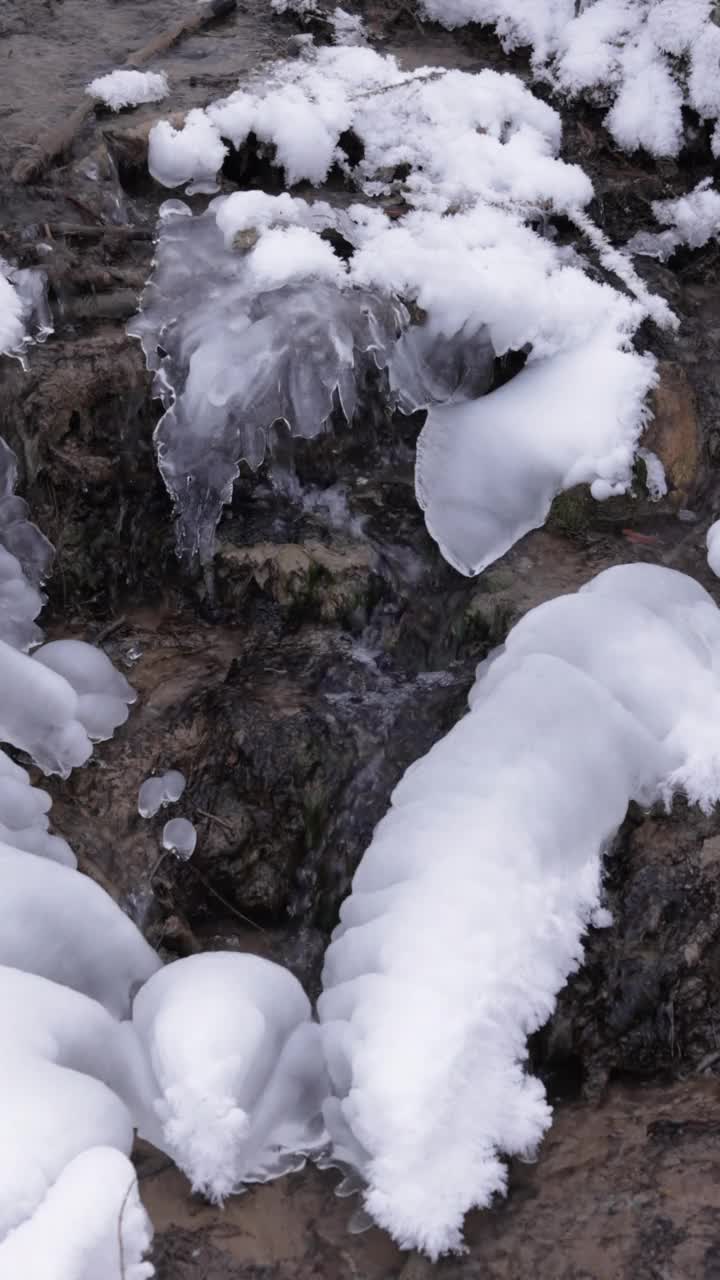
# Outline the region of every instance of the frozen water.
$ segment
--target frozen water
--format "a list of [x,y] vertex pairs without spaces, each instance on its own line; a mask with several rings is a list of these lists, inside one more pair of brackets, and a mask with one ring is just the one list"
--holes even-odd
[[405,1248],[421,1248],[432,1257],[461,1247],[463,1215],[474,1205],[486,1205],[507,1186],[503,1154],[526,1156],[536,1148],[551,1119],[542,1084],[527,1072],[527,1037],[551,1016],[558,990],[582,959],[582,936],[589,922],[599,921],[601,859],[632,798],[645,806],[681,791],[707,811],[720,797],[720,613],[704,588],[677,571],[635,563],[607,570],[576,594],[559,597],[525,614],[498,653],[479,666],[468,715],[404,775],[357,871],[326,956],[319,1010],[333,1095],[324,1108],[336,1162],[352,1166],[366,1181],[364,1209]]
[[171,963],[155,975],[140,991],[133,1005],[133,1024],[148,1054],[160,1090],[154,1106],[160,1124],[144,1135],[170,1154],[197,1190],[220,1202],[244,1182],[265,1181],[298,1166],[298,1157],[323,1144],[324,1135],[318,1121],[326,1086],[318,1028],[311,1020],[310,1004],[298,981],[283,967],[247,953],[214,952],[196,955]]
[[160,809],[168,804],[178,802],[185,788],[186,782],[184,775],[179,770],[171,770],[162,775],[150,777],[143,782],[138,792],[138,813],[144,818],[149,818],[155,815]]
[[190,821],[184,818],[176,818],[167,822],[163,829],[162,839],[163,847],[182,860],[188,860],[192,855],[196,846],[197,838],[196,829]]
[[105,891],[90,878],[56,862],[0,844],[0,963],[49,978],[95,999],[117,1017],[128,1016],[132,991],[160,967],[161,961],[136,928]]
[[[216,526],[243,459],[253,468],[263,460],[274,420],[285,420],[293,435],[312,436],[327,428],[339,408],[351,422],[359,391],[374,368],[387,369],[393,398],[404,410],[432,407],[418,464],[418,497],[428,513],[428,526],[457,567],[474,572],[541,519],[557,490],[587,476],[598,499],[627,489],[655,365],[631,349],[631,337],[646,315],[662,325],[677,324],[664,301],[651,295],[626,254],[614,249],[584,213],[593,189],[582,169],[559,159],[560,117],[516,78],[486,69],[475,75],[429,67],[406,75],[395,60],[365,47],[316,48],[189,117],[183,130],[156,125],[150,144],[162,152],[162,180],[173,186],[199,177],[215,176],[229,145],[242,149],[252,136],[284,174],[287,184],[324,181],[334,164],[365,197],[397,198],[399,217],[359,202],[343,210],[252,190],[219,199],[197,218],[175,200],[162,209],[156,267],[130,331],[141,339],[166,411],[155,433],[160,470],[176,505],[179,553],[211,560]],[[541,233],[548,216],[569,217],[625,291],[589,277],[579,256]],[[590,367],[601,394],[604,417],[586,402],[580,422],[573,421],[568,391]],[[527,369],[512,383],[482,400],[493,384],[495,357],[527,356]],[[541,417],[550,430],[534,431],[535,390],[542,394]],[[361,144],[354,159],[342,147],[350,129]],[[496,483],[503,511],[488,511],[488,494]],[[344,241],[341,258],[331,250],[330,233]],[[483,480],[485,460],[491,460],[493,483]],[[503,431],[511,417],[509,448],[505,452]]]
[[[0,1275],[26,1280],[150,1280],[155,1269],[144,1259],[152,1239],[152,1226],[140,1201],[135,1170],[126,1155],[113,1147],[96,1146],[78,1155],[67,1164],[32,1216],[0,1242]],[[81,1224],[83,1233],[68,1229],[69,1224]]]

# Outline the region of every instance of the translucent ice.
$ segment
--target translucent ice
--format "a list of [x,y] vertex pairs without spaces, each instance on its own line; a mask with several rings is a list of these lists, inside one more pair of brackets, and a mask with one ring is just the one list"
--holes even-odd
[[188,860],[192,855],[196,846],[197,838],[196,829],[190,821],[184,818],[176,818],[167,822],[163,828],[162,839],[163,847],[174,854],[178,858],[182,860]]
[[141,817],[146,818],[154,816],[160,809],[168,804],[177,802],[183,793],[186,783],[184,775],[179,770],[171,770],[162,775],[150,777],[143,782],[138,792],[138,810]]

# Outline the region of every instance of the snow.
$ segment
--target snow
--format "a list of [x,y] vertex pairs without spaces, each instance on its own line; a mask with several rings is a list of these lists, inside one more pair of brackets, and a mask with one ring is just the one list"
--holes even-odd
[[[152,1228],[148,1217],[140,1202],[135,1171],[126,1155],[112,1147],[96,1146],[78,1155],[69,1162],[30,1218],[7,1236],[0,1244],[0,1275],[31,1280],[123,1280],[149,1280],[155,1273],[151,1263],[143,1261],[152,1241]],[[82,1223],[82,1232],[67,1229],[70,1224]]]
[[644,231],[635,234],[629,242],[627,248],[631,252],[666,260],[683,244],[692,249],[701,248],[712,239],[716,238],[720,229],[720,195],[712,185],[712,178],[702,179],[693,190],[679,198],[653,202],[652,207],[655,219],[667,229],[657,234]]
[[709,121],[720,118],[720,87],[718,80],[720,37],[710,0],[588,0],[580,5],[571,0],[422,0],[423,14],[450,28],[473,22],[493,25],[506,48],[531,47],[534,73],[564,95],[584,94],[602,106],[612,103],[604,121],[618,145],[631,151],[642,147],[653,155],[677,155],[683,142],[683,107],[691,107]]
[[227,151],[204,112],[194,108],[188,114],[181,130],[177,130],[168,122],[162,121],[155,125],[149,135],[148,167],[152,175],[164,185],[173,187],[188,181],[205,181],[213,179],[221,166]]
[[6,845],[0,845],[0,963],[49,978],[95,999],[117,1017],[127,1017],[134,988],[148,979],[160,966],[160,960],[138,930],[105,891],[90,878],[47,858],[33,856]]
[[176,818],[167,822],[163,828],[162,839],[163,847],[181,860],[188,860],[192,855],[196,847],[197,837],[196,829],[188,819],[182,818]]
[[[212,558],[215,529],[243,459],[255,468],[263,459],[274,420],[284,419],[293,435],[312,436],[328,428],[337,399],[351,422],[358,391],[373,364],[388,367],[394,400],[406,411],[435,405],[424,438],[426,456],[443,458],[439,477],[418,462],[418,496],[443,547],[455,542],[434,508],[455,499],[450,473],[468,490],[483,451],[494,458],[494,475],[511,500],[506,512],[461,534],[474,545],[450,553],[455,566],[486,563],[539,520],[558,489],[588,477],[598,498],[626,490],[654,376],[652,358],[632,351],[632,338],[644,317],[670,328],[678,323],[664,301],[650,294],[627,255],[610,245],[584,212],[593,190],[583,170],[560,159],[560,116],[516,78],[487,69],[475,74],[426,67],[406,75],[395,59],[364,47],[316,48],[190,116],[180,132],[163,121],[152,132],[164,155],[161,180],[175,186],[199,176],[192,138],[202,132],[203,178],[214,179],[228,144],[242,150],[252,133],[291,185],[302,180],[319,185],[336,165],[364,198],[400,201],[400,216],[391,218],[376,204],[356,203],[345,209],[251,190],[220,198],[198,217],[177,201],[162,209],[155,270],[129,332],[141,339],[166,411],[155,434],[159,465],[177,511],[178,553]],[[580,256],[541,233],[545,218],[560,214],[571,220],[623,291],[592,276]],[[513,391],[480,398],[492,384],[495,357],[526,352],[529,364]],[[514,419],[506,453],[497,432],[483,441],[469,425],[456,433],[449,423],[487,420],[490,412]],[[576,393],[589,368],[603,407],[585,406],[578,423],[571,415],[565,377]],[[552,425],[547,444],[533,427],[535,387],[544,395],[539,417]],[[363,156],[352,165],[340,140],[350,128],[363,145]],[[487,487],[480,476],[477,493],[463,492],[463,502],[483,512]],[[339,233],[352,249],[348,261],[334,254],[327,232]]]
[[326,1090],[318,1026],[311,1021],[310,1004],[297,979],[279,965],[249,954],[212,952],[181,959],[160,970],[137,994],[133,1008],[133,1025],[146,1048],[160,1091],[155,1104],[159,1127],[144,1135],[171,1155],[196,1189],[219,1203],[243,1182],[264,1181],[302,1165],[304,1153],[321,1145],[323,1134],[319,1116]]
[[655,379],[653,364],[621,351],[609,351],[597,340],[583,348],[528,365],[518,376],[497,391],[469,403],[432,408],[417,444],[416,491],[430,531],[448,561],[462,573],[476,574],[510,548],[524,533],[543,524],[555,494],[578,483],[590,483],[597,498],[624,491],[630,483],[635,447],[642,427],[644,398]]
[[0,355],[10,353],[18,349],[22,344],[25,334],[25,328],[22,303],[16,289],[3,271],[3,264],[0,260]]
[[559,597],[529,612],[510,633],[505,646],[479,666],[468,715],[404,775],[357,871],[325,960],[319,1013],[334,1095],[324,1109],[336,1160],[365,1178],[364,1208],[405,1248],[420,1248],[432,1257],[461,1248],[463,1215],[472,1207],[486,1205],[506,1187],[505,1155],[532,1156],[551,1119],[543,1088],[527,1071],[527,1037],[551,1015],[558,990],[582,959],[582,935],[600,907],[601,855],[623,818],[630,798],[645,806],[681,791],[707,811],[720,797],[720,614],[706,591],[687,576],[657,566],[634,564],[605,571],[575,595]]
[[127,107],[160,101],[168,95],[169,87],[166,73],[145,72],[125,69],[117,69],[110,73],[94,79],[86,88],[85,93],[98,99],[115,112]]
[[707,561],[710,568],[715,575],[720,577],[720,521],[715,521],[708,530],[706,539],[707,551]]

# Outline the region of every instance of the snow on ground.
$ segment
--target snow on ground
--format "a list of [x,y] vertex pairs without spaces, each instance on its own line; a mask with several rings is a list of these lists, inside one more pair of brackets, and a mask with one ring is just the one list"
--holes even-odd
[[167,77],[164,73],[144,72],[136,70],[118,69],[110,73],[95,79],[86,87],[85,93],[98,99],[114,111],[146,103],[161,101],[170,92]]
[[[585,94],[602,105],[612,102],[605,122],[618,145],[631,151],[641,147],[655,155],[677,155],[683,140],[682,107],[691,107],[703,118],[716,122],[720,116],[720,30],[711,0],[579,0],[422,0],[422,13],[449,28],[472,22],[493,25],[506,48],[531,47],[534,72],[563,94]],[[720,126],[716,125],[712,149],[720,149]]]
[[527,1073],[527,1037],[550,1017],[558,990],[582,959],[582,936],[599,903],[602,852],[623,818],[630,798],[647,805],[680,789],[707,811],[720,797],[719,670],[720,612],[698,583],[671,570],[636,563],[604,572],[575,595],[560,597],[530,611],[510,633],[504,648],[479,667],[467,717],[405,773],[357,871],[326,958],[319,1009],[334,1095],[324,1111],[338,1163],[351,1165],[366,1178],[365,1207],[402,1246],[420,1248],[433,1257],[461,1246],[463,1216],[471,1207],[487,1205],[506,1185],[505,1154],[532,1155],[551,1118],[541,1083]]
[[[149,169],[166,186],[215,181],[224,156],[253,136],[283,170],[287,184],[323,182],[335,165],[356,185],[360,199],[346,210],[253,191],[220,198],[198,217],[177,200],[162,210],[156,267],[130,332],[141,339],[167,410],[155,433],[160,468],[177,508],[179,551],[211,558],[215,528],[242,459],[256,467],[262,460],[273,420],[283,417],[294,434],[310,436],[324,429],[337,396],[349,421],[368,360],[388,366],[394,397],[405,410],[452,402],[457,408],[434,411],[425,435],[418,470],[418,496],[432,532],[457,568],[474,573],[542,519],[556,491],[582,478],[593,483],[596,498],[627,489],[654,371],[652,359],[633,352],[632,336],[645,315],[664,325],[676,324],[665,303],[649,294],[627,256],[609,246],[584,213],[593,189],[580,167],[562,162],[560,116],[512,75],[423,69],[406,75],[395,61],[368,48],[324,47],[277,66],[270,77],[189,115],[182,130],[161,121],[150,134]],[[543,227],[556,214],[574,222],[624,289],[599,281],[576,252],[557,246]],[[491,384],[494,357],[527,352],[528,369],[509,387],[478,400]],[[571,421],[566,387],[582,384],[589,371],[600,403]],[[500,522],[487,507],[486,461],[491,453],[497,485],[512,498]],[[348,262],[333,254],[327,231],[340,232],[352,250]],[[478,430],[454,431],[452,415],[470,424],[482,421],[486,440],[476,448]],[[550,433],[535,430],[538,392],[543,424],[558,422]],[[345,147],[353,133],[359,142],[352,162]],[[451,532],[437,512],[453,508]],[[499,442],[513,418],[507,451]],[[433,459],[448,454],[439,473]]]

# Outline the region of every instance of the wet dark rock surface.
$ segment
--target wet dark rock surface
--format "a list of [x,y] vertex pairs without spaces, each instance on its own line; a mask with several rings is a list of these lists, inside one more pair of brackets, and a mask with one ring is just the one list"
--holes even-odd
[[[413,449],[420,421],[387,419],[371,404],[355,426],[298,448],[293,481],[282,471],[243,472],[221,527],[213,580],[181,572],[174,558],[171,508],[155,467],[151,438],[158,411],[139,349],[123,329],[149,268],[156,208],[167,195],[144,175],[147,129],[158,107],[89,120],[66,161],[29,187],[13,184],[9,171],[37,135],[75,107],[85,84],[178,17],[176,5],[160,0],[151,10],[133,0],[0,0],[0,203],[0,255],[48,270],[56,334],[30,353],[28,372],[7,360],[0,371],[1,432],[17,452],[33,516],[58,548],[46,620],[50,631],[99,639],[141,694],[127,727],[66,783],[53,786],[55,821],[92,873],[131,910],[169,958],[203,947],[242,947],[284,960],[315,990],[323,949],[354,868],[401,772],[461,715],[475,665],[527,609],[582,582],[611,563],[640,557],[689,571],[720,599],[704,557],[704,530],[720,511],[719,255],[715,247],[640,268],[683,320],[677,335],[644,335],[663,363],[649,443],[665,460],[672,490],[659,505],[638,495],[598,506],[581,489],[557,500],[546,530],[531,535],[476,581],[462,579],[445,565],[427,534],[413,492]],[[716,1280],[720,1266],[720,823],[678,805],[672,815],[631,813],[607,858],[607,901],[614,924],[590,934],[585,965],[563,991],[553,1021],[534,1039],[531,1056],[559,1109],[536,1166],[512,1168],[509,1200],[468,1222],[468,1255],[436,1266],[398,1252],[380,1232],[348,1235],[349,1205],[333,1198],[334,1175],[312,1171],[248,1193],[219,1212],[193,1199],[181,1175],[147,1148],[137,1155],[142,1191],[158,1230],[155,1258],[159,1280],[222,1280],[490,1278],[560,1280]],[[590,109],[565,109],[567,158],[581,161],[597,185],[594,215],[616,244],[652,224],[650,201],[682,192],[712,170],[701,138],[675,163],[619,155]],[[247,0],[234,17],[184,41],[157,63],[170,73],[173,93],[161,111],[184,111],[233,88],[236,78],[285,53],[293,22],[271,18],[265,0]],[[528,75],[523,57],[507,58],[486,32],[469,29],[453,36],[416,23],[409,5],[362,5],[373,39],[410,67],[432,62],[475,70],[487,65]],[[137,789],[151,771],[180,767],[189,784],[178,808],[198,826],[198,850],[187,867],[159,855],[164,813],[147,822],[136,814]]]

